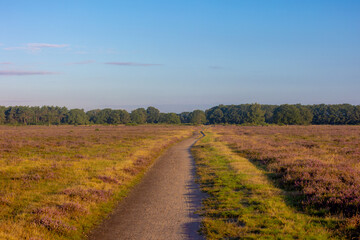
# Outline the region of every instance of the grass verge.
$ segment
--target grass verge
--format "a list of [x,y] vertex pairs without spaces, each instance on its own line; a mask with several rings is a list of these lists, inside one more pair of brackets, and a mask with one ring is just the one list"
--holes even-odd
[[195,144],[192,150],[196,163],[199,180],[202,190],[208,193],[209,197],[203,202],[204,207],[202,232],[207,239],[341,239],[341,237],[335,235],[333,230],[337,227],[338,222],[334,218],[328,217],[321,217],[311,216],[298,212],[287,204],[287,200],[286,193],[279,189],[273,186],[266,176],[265,170],[258,168],[247,159],[240,156],[233,152],[225,143],[217,141],[217,135],[207,130],[206,136]]

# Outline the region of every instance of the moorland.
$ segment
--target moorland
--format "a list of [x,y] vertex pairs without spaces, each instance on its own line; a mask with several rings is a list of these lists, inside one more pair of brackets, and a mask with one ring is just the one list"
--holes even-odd
[[170,146],[202,130],[206,134],[192,148],[201,189],[209,195],[203,202],[201,233],[209,239],[358,239],[360,235],[360,167],[359,163],[360,147],[360,107],[347,104],[329,105],[275,105],[244,104],[240,105],[220,105],[204,111],[196,110],[179,114],[173,113],[163,113],[153,107],[135,109],[130,113],[124,110],[105,109],[88,111],[47,106],[39,107],[0,107],[0,239],[83,239],[94,226],[102,221],[141,179],[151,164]]
[[209,194],[209,198],[203,202],[204,206],[203,234],[209,239],[358,239],[360,235],[360,217],[359,213],[360,201],[360,167],[359,163],[360,131],[359,126],[214,126],[206,128],[205,132],[207,136],[196,144],[193,150],[197,165],[202,189]]
[[52,239],[83,239],[92,227],[108,214],[127,193],[132,186],[138,182],[145,171],[154,160],[167,148],[177,142],[192,135],[193,127],[187,126],[52,126],[0,126],[0,239]]

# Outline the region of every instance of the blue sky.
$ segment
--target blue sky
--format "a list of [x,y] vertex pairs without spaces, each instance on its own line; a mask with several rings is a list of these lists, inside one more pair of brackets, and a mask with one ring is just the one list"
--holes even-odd
[[326,103],[345,103],[360,105],[360,1],[350,0],[339,1],[325,0],[310,1],[268,0],[229,0],[119,1],[78,1],[0,0],[0,105],[54,105],[90,109],[110,107],[130,109],[136,107],[153,105],[164,111],[186,111],[221,104],[259,103],[270,104],[297,103],[307,104]]

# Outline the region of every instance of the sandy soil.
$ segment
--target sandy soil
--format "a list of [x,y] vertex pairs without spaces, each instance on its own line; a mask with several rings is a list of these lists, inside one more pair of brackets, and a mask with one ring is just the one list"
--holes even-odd
[[200,192],[199,187],[194,181],[195,175],[195,164],[190,152],[190,147],[196,141],[196,137],[194,137],[183,141],[175,145],[165,152],[154,164],[144,177],[141,183],[134,188],[127,198],[125,198],[112,215],[99,226],[88,239],[93,240],[139,239],[165,239],[169,240],[184,239],[203,239],[197,232],[200,226],[200,217],[193,212],[200,209],[200,204],[204,194]]

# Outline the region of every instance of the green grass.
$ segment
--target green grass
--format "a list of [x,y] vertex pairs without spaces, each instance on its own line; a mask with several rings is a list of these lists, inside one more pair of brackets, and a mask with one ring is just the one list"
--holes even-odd
[[335,235],[333,230],[337,227],[338,223],[336,219],[329,217],[325,217],[321,218],[307,215],[297,211],[287,203],[286,193],[276,187],[267,179],[265,171],[254,166],[249,160],[242,157],[233,152],[225,143],[218,142],[215,134],[208,131],[205,137],[201,140],[193,147],[192,152],[196,161],[200,184],[203,191],[207,192],[209,196],[204,202],[202,233],[209,239],[341,239],[341,237]]

